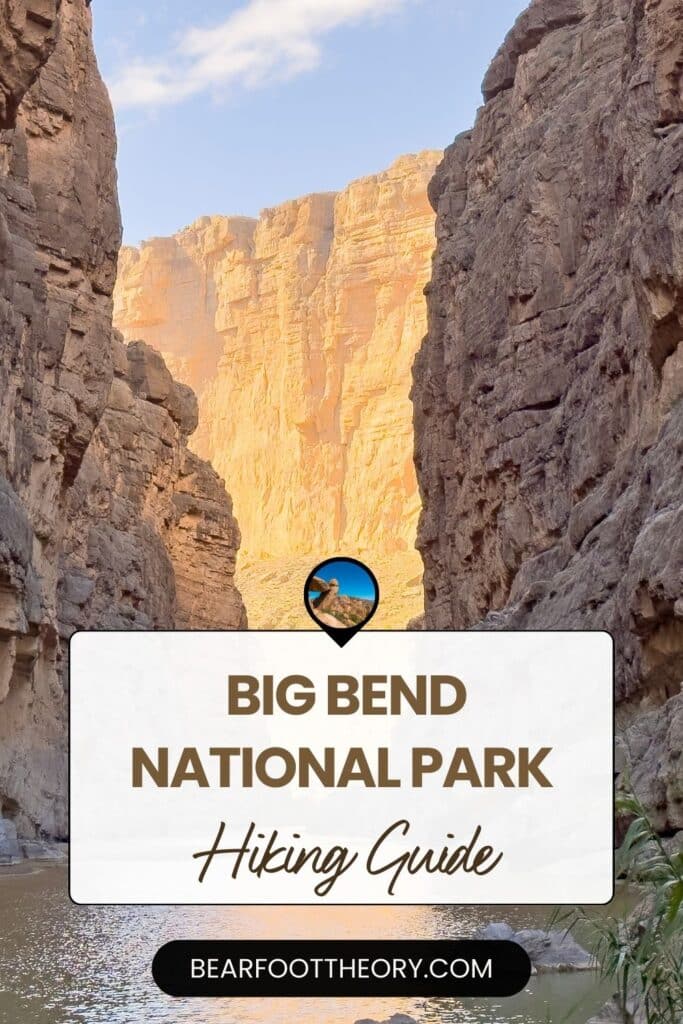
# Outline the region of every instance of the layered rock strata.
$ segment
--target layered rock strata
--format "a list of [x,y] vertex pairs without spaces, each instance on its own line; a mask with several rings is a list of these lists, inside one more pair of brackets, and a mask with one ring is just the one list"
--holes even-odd
[[13,0],[0,6],[0,652],[0,814],[13,821],[21,836],[66,836],[66,640],[74,629],[85,627],[163,627],[243,624],[244,612],[232,578],[238,536],[229,501],[216,475],[187,450],[186,439],[196,422],[196,404],[188,389],[174,384],[160,359],[141,345],[126,349],[112,333],[112,298],[120,236],[115,170],[115,138],[112,111],[92,53],[90,14],[87,0]]
[[246,565],[253,561],[264,575],[263,560],[306,557],[310,564],[335,553],[358,554],[372,564],[394,555],[388,588],[406,586],[421,570],[413,549],[419,504],[412,454],[411,406],[408,397],[411,364],[427,324],[423,293],[434,245],[434,216],[425,193],[440,154],[429,152],[400,159],[384,173],[354,182],[339,194],[314,194],[265,211],[258,221],[234,217],[206,217],[173,238],[157,239],[123,251],[116,291],[115,322],[127,338],[141,337],[161,351],[179,377],[196,389],[200,399],[199,428],[192,445],[228,481],[242,532]]
[[683,5],[677,0],[536,0],[518,20],[485,78],[483,107],[472,130],[454,141],[429,189],[437,217],[437,246],[429,295],[429,333],[416,362],[414,393],[417,467],[423,504],[418,543],[424,559],[427,628],[586,628],[611,630],[616,641],[618,714],[622,740],[618,766],[631,774],[663,834],[683,828],[683,349]]

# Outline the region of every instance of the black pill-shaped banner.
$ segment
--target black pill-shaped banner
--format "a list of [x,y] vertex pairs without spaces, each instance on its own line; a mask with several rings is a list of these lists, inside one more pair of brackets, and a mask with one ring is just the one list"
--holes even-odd
[[522,991],[529,982],[532,967],[526,951],[515,942],[466,940],[448,941],[246,941],[190,940],[169,942],[156,953],[152,969],[157,986],[173,997],[338,997],[509,997]]

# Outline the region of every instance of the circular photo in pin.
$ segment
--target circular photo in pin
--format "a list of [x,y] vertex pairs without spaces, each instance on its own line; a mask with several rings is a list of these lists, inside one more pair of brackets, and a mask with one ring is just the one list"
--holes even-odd
[[326,560],[314,568],[308,576],[305,586],[304,600],[308,613],[317,625],[330,635],[342,646],[367,624],[375,613],[379,602],[379,589],[377,581],[371,570],[358,560],[341,557]]

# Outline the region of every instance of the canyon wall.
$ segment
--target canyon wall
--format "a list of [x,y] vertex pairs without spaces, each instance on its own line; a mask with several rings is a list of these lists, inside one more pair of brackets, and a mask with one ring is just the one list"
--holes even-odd
[[[411,364],[427,325],[424,295],[434,243],[434,215],[427,200],[427,186],[441,154],[428,152],[398,159],[386,172],[354,182],[340,193],[311,195],[265,211],[258,221],[235,217],[206,217],[172,238],[150,240],[137,249],[123,249],[115,297],[115,323],[127,339],[141,338],[161,351],[176,374],[199,392],[200,423],[191,445],[228,481],[243,536],[243,566],[249,593],[270,593],[266,606],[295,570],[305,578],[313,562],[338,552],[363,557],[377,570],[386,599],[377,622],[392,609],[400,626],[421,608],[420,561],[413,548],[420,505],[413,463],[412,412],[408,395]],[[266,611],[248,602],[252,625],[276,624]],[[283,606],[278,612],[279,623],[296,624]],[[277,576],[271,588],[257,585],[271,571]],[[297,607],[302,626],[306,614]]]
[[629,770],[663,834],[683,829],[683,344],[683,4],[678,0],[536,0],[516,23],[484,79],[485,102],[473,130],[455,140],[429,189],[437,217],[437,248],[429,294],[429,332],[415,365],[416,459],[423,503],[418,542],[425,562],[426,628],[595,628],[611,630],[616,640],[620,771]]
[[227,495],[214,472],[187,449],[186,440],[196,424],[196,401],[188,388],[174,383],[159,356],[142,345],[126,347],[112,331],[112,299],[120,237],[115,168],[115,135],[111,108],[92,53],[90,13],[87,0],[13,0],[0,6],[0,515],[0,811],[25,835],[67,835],[66,780],[67,637],[81,627],[132,628],[244,624],[244,610],[232,581],[239,536]]

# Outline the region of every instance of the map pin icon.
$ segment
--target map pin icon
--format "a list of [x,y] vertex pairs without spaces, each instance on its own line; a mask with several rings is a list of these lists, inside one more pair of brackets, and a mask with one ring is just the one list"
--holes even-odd
[[329,636],[342,648],[363,628],[369,623],[376,611],[379,603],[379,586],[376,578],[370,569],[361,562],[352,558],[340,557],[326,560],[314,568],[307,578],[304,590],[304,601],[307,611],[317,626]]

